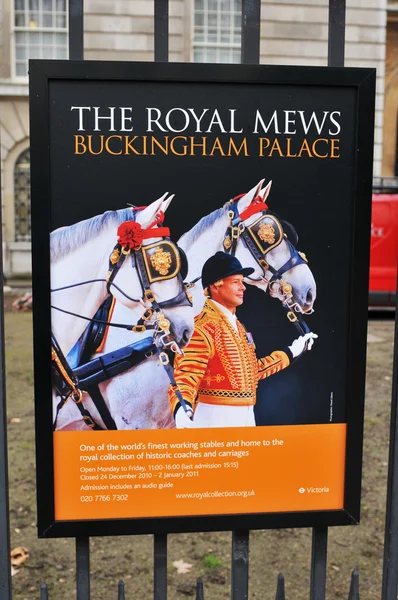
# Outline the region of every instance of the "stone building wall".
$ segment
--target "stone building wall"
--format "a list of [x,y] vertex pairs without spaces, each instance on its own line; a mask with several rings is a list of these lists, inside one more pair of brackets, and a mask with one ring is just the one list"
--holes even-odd
[[[28,242],[14,242],[14,210],[13,175],[15,163],[19,155],[29,147],[28,118],[28,91],[27,78],[13,78],[11,64],[13,59],[12,40],[12,12],[13,0],[0,0],[0,111],[2,196],[4,223],[4,256],[6,276],[12,278],[25,277],[30,271],[30,248]],[[327,65],[328,0],[262,0],[261,21],[261,64]],[[84,20],[85,38],[84,42],[85,58],[91,60],[153,61],[154,57],[154,2],[150,0],[84,0],[85,15]],[[374,174],[391,174],[391,148],[395,143],[396,128],[387,127],[384,133],[389,138],[388,173],[382,173],[383,140],[383,119],[387,0],[347,0],[346,66],[371,66],[377,68],[377,89]],[[192,60],[192,14],[193,0],[169,0],[169,61],[187,62]]]
[[[85,7],[85,58],[93,60],[121,60],[154,61],[154,3],[147,0],[114,0],[110,2],[106,0],[86,0]],[[189,44],[191,25],[190,6],[192,2],[184,0],[170,0],[169,7],[169,61],[190,61]]]
[[[311,0],[311,4],[305,4],[300,0],[263,0],[261,15],[261,63],[268,64],[312,65],[322,66],[327,64],[328,40],[328,0]],[[345,66],[372,67],[377,69],[377,85],[374,164],[374,175],[382,175],[384,85],[385,63],[386,13],[387,5],[386,0],[347,0],[346,25]]]

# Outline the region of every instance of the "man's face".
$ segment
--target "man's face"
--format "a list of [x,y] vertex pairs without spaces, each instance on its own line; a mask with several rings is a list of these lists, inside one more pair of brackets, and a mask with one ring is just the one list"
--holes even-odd
[[235,308],[243,303],[244,293],[246,288],[243,281],[244,276],[239,274],[227,277],[223,279],[223,285],[217,287],[211,284],[211,298],[218,302],[234,313]]

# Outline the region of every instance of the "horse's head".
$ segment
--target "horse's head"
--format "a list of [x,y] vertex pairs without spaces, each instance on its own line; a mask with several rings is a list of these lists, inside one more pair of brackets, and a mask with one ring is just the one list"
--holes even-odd
[[[170,232],[163,224],[163,217],[173,197],[166,194],[146,208],[132,210],[132,218],[118,227],[118,243],[111,254],[110,262],[112,263],[108,277],[108,289],[122,305],[141,313],[141,328],[149,324],[157,328],[159,324],[165,323],[163,331],[169,330],[178,346],[184,347],[192,335],[194,314],[190,300],[183,283],[186,273],[186,259],[184,253],[169,238]],[[169,322],[169,328],[164,320],[159,319],[162,314]]]
[[271,181],[262,189],[263,179],[259,184],[242,197],[231,203],[231,209],[229,217],[231,235],[224,238],[224,248],[227,252],[231,248],[230,243],[235,245],[236,255],[244,266],[252,266],[256,271],[246,280],[251,284],[268,291],[271,296],[279,298],[287,307],[297,312],[309,313],[313,311],[313,306],[316,296],[316,284],[305,254],[297,250],[298,238],[297,232],[291,224],[282,220],[274,213],[270,211],[265,203],[270,191]]

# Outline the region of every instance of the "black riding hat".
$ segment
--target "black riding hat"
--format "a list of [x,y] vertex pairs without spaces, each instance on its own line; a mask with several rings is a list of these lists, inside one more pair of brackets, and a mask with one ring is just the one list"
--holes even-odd
[[219,280],[237,274],[241,274],[245,277],[253,273],[255,269],[251,267],[243,268],[241,263],[236,257],[221,251],[212,256],[204,263],[202,271],[202,284],[204,289]]

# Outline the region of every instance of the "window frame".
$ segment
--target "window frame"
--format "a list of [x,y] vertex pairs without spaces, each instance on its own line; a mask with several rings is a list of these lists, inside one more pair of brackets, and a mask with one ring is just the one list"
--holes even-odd
[[[28,27],[15,26],[16,12],[16,0],[10,0],[10,68],[11,79],[24,83],[28,81],[28,72],[24,75],[17,74],[16,35],[19,32],[24,32],[28,34],[33,30]],[[68,57],[69,13],[69,4],[68,0],[65,0],[65,9],[66,24],[65,28],[49,27],[40,27],[34,28],[34,31],[41,33],[66,33],[66,54],[65,59],[69,58]],[[27,63],[31,57],[28,55],[26,59]],[[43,47],[40,43],[37,48],[41,48]],[[44,0],[38,0],[40,5]],[[24,0],[22,1],[26,2],[29,0]],[[59,60],[59,57],[54,58]],[[57,14],[56,12],[52,14]]]
[[[31,172],[30,163],[30,148],[29,146],[23,150],[18,155],[13,165],[13,214],[14,224],[13,241],[16,243],[31,243],[31,215],[30,206],[31,202],[30,179],[30,170]],[[28,195],[27,203],[28,211],[28,231],[26,235],[20,234],[27,239],[18,239],[18,225],[19,219],[17,213],[17,189],[16,170],[19,162],[22,156],[27,153],[29,153],[29,180],[27,185]]]
[[[227,43],[220,42],[218,41],[210,43],[207,41],[201,42],[195,41],[195,17],[197,13],[196,0],[193,0],[193,5],[191,21],[191,61],[203,64],[209,64],[209,61],[195,61],[195,51],[202,48],[205,51],[212,48],[216,53],[216,60],[211,62],[217,62],[218,64],[235,64],[240,63],[241,41],[234,43],[230,41]],[[223,49],[230,51],[238,50],[239,54],[239,60],[230,62],[221,63],[219,53],[218,52]],[[208,11],[207,6],[208,0],[202,0],[207,5],[203,11],[205,17]],[[216,13],[217,16],[223,14],[221,7],[218,6]],[[222,28],[219,29],[217,24],[217,35],[222,32]],[[231,10],[228,14],[235,16],[235,12]],[[241,14],[241,10],[237,10],[236,14]],[[234,25],[230,31],[230,36],[234,29]],[[240,25],[240,31],[242,36],[242,29]],[[207,23],[205,23],[203,27],[207,27]]]

